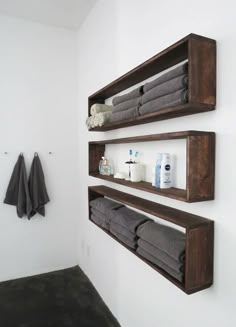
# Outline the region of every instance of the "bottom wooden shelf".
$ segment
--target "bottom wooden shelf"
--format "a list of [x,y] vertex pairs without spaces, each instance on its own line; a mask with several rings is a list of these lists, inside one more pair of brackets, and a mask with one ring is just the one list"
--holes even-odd
[[186,253],[185,274],[185,278],[182,284],[162,269],[148,261],[115,237],[115,236],[95,223],[90,218],[90,206],[89,209],[89,218],[91,222],[143,261],[187,294],[191,294],[210,287],[213,282],[213,254],[214,232],[214,222],[211,220],[169,207],[147,200],[104,186],[90,186],[88,189],[89,202],[98,197],[103,197],[105,196],[122,203],[151,214],[164,220],[168,221],[185,228],[186,236]]

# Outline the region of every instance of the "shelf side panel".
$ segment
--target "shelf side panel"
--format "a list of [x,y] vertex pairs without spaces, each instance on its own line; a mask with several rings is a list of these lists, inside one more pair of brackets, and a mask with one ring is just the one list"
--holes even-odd
[[202,201],[207,200],[214,200],[214,190],[215,168],[215,133],[209,133],[209,135],[195,136],[191,136],[187,137],[187,200],[190,202]]
[[189,42],[189,56],[188,54],[189,62],[189,101],[191,103],[198,103],[210,105],[216,105],[216,42],[209,41],[206,39],[202,39],[192,38]]
[[188,291],[192,291],[199,288],[206,288],[210,286],[213,282],[213,268],[214,234],[214,225],[213,220],[207,224],[194,229],[187,230],[186,237],[186,259],[185,282],[185,286]]
[[99,171],[99,162],[102,156],[104,156],[105,148],[105,144],[89,144],[89,174],[96,173],[100,172]]

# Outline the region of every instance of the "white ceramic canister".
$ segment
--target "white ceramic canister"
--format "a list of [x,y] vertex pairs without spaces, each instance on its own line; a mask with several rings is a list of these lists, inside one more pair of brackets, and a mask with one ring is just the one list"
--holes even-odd
[[143,173],[142,175],[143,169],[141,168],[143,168],[141,164],[139,163],[134,163],[130,165],[131,177],[131,182],[140,182],[142,179],[142,177]]

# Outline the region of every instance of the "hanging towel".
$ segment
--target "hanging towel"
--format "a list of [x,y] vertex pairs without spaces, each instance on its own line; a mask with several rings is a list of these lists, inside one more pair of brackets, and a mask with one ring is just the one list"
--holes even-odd
[[25,215],[27,215],[31,212],[32,208],[31,200],[30,198],[27,180],[26,169],[23,154],[20,154],[16,163],[14,167],[10,181],[6,192],[6,196],[3,203],[11,205],[16,206],[17,212],[18,217],[21,218]]
[[31,168],[28,185],[29,185],[29,190],[32,203],[32,210],[28,217],[29,220],[32,217],[37,213],[38,213],[43,216],[45,216],[45,207],[44,207],[50,200],[47,191],[44,178],[44,175],[39,157],[37,153],[35,153]]

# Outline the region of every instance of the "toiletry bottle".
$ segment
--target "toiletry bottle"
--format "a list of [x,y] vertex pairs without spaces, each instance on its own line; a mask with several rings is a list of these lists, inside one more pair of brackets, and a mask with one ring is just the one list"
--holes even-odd
[[157,153],[156,161],[153,171],[152,185],[157,188],[160,188],[160,177],[161,161],[162,155],[161,153]]
[[161,161],[160,178],[160,188],[171,188],[172,186],[172,170],[171,159],[170,154],[166,153],[164,153],[163,152]]
[[109,175],[107,176],[111,175],[111,167],[109,163],[108,159],[106,159],[105,156],[102,164],[102,167],[103,175]]
[[99,174],[103,175],[103,162],[104,158],[103,156],[99,162]]

